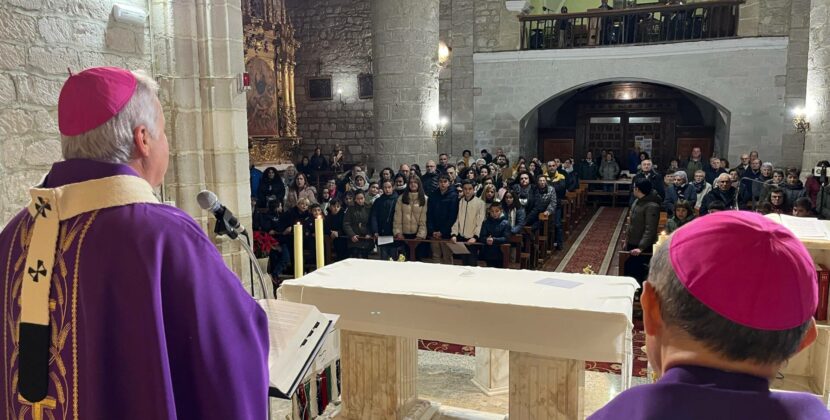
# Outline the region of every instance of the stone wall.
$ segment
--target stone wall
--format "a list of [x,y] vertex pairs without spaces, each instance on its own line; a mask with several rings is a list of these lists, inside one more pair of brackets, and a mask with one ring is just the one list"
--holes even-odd
[[[357,78],[360,73],[371,73],[372,39],[371,0],[285,0],[288,14],[296,30],[296,38],[301,44],[297,54],[297,65],[295,70],[296,100],[298,119],[298,135],[303,139],[301,143],[303,154],[310,155],[316,145],[321,145],[324,155],[330,155],[336,144],[345,150],[346,162],[365,161],[371,153],[374,140],[372,99],[358,99]],[[333,100],[323,101],[310,101],[307,92],[307,78],[319,75],[332,75]],[[338,89],[342,90],[342,95],[337,94]]]
[[806,135],[802,172],[810,171],[818,161],[830,159],[830,121],[828,117],[830,113],[830,17],[830,0],[812,0],[810,12],[809,37],[809,55],[806,94],[806,106],[809,112],[808,119],[811,124],[810,130]]
[[576,88],[603,82],[619,80],[655,82],[678,88],[702,97],[730,114],[729,141],[725,148],[729,160],[735,162],[741,152],[757,148],[763,157],[780,155],[784,127],[781,122],[785,111],[783,82],[787,64],[787,38],[751,38],[745,39],[579,50],[548,50],[475,54],[475,87],[481,91],[475,98],[475,143],[477,149],[502,146],[511,151],[511,160],[515,159],[520,142],[520,121],[550,99]]
[[504,0],[480,0],[475,2],[475,52],[489,52],[517,50],[520,42],[520,25],[516,14],[507,10]]
[[803,107],[806,99],[807,66],[808,60],[810,14],[805,12],[810,8],[810,0],[791,0],[791,17],[788,25],[789,29],[787,59],[787,71],[785,85],[785,111],[782,122],[784,129],[780,162],[782,166],[800,167],[804,149],[804,135],[796,132],[791,125],[792,115],[791,111],[796,108]]
[[[51,163],[61,158],[56,108],[58,95],[69,68],[76,72],[88,67],[110,65],[150,70],[150,29],[115,23],[111,16],[113,0],[64,1],[58,0],[9,0],[0,3],[0,103],[0,228],[25,205],[28,186],[34,185],[49,168]],[[122,4],[133,5],[147,10],[146,0],[118,0]]]

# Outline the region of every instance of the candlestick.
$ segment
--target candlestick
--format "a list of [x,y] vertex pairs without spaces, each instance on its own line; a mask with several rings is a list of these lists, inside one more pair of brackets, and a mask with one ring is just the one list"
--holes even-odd
[[315,235],[316,251],[316,255],[317,269],[321,268],[325,265],[324,250],[324,238],[323,221],[322,217],[318,216],[315,220]]
[[302,226],[299,222],[293,226],[294,242],[294,277],[298,278],[302,277],[303,273],[303,239]]

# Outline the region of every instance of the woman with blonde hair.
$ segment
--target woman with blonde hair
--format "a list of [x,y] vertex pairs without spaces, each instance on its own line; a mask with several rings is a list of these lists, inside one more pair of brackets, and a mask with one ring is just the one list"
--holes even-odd
[[308,184],[307,176],[302,173],[298,173],[288,192],[286,200],[285,208],[288,209],[295,207],[300,199],[307,198],[310,204],[318,204],[316,188]]

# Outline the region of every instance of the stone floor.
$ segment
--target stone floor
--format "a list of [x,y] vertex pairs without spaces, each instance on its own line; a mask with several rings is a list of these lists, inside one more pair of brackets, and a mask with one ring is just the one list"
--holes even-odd
[[[489,397],[478,390],[471,382],[474,374],[475,364],[475,357],[421,350],[418,356],[418,383],[419,397],[439,404],[443,407],[452,407],[458,410],[443,409],[440,419],[488,419],[503,418],[508,412],[508,394]],[[589,415],[601,407],[620,391],[620,379],[618,375],[594,372],[586,372],[585,383],[585,416]],[[272,420],[281,420],[290,418],[290,402],[272,399]],[[643,383],[644,378],[634,378],[634,386]],[[481,417],[467,410],[482,412]]]

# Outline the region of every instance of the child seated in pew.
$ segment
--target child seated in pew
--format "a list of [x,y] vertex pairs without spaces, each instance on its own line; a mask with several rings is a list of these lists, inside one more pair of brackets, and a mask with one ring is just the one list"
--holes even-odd
[[508,237],[511,233],[510,224],[503,215],[502,208],[500,203],[490,203],[488,210],[488,217],[482,224],[478,240],[478,242],[483,244],[481,251],[479,253],[479,258],[485,261],[488,267],[504,268],[503,261],[503,254],[500,248],[500,245],[507,243]]

